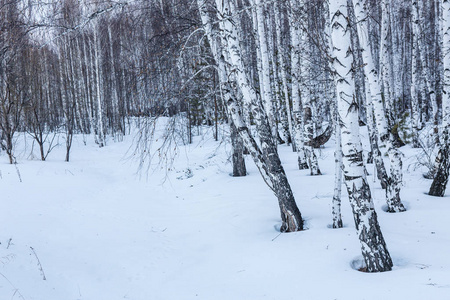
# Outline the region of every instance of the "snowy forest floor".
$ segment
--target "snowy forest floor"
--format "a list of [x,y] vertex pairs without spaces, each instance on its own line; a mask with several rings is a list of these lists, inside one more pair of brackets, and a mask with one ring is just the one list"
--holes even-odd
[[288,146],[280,145],[279,151],[307,228],[304,232],[281,234],[275,230],[280,222],[277,200],[264,183],[250,158],[246,159],[249,176],[241,178],[231,178],[230,145],[213,141],[210,131],[196,137],[192,145],[180,147],[180,154],[168,173],[165,168],[150,173],[148,179],[137,175],[137,162],[126,156],[134,137],[128,135],[122,143],[111,143],[99,149],[90,138],[85,146],[81,136],[76,136],[69,164],[64,161],[64,142],[50,154],[46,163],[30,158],[31,142],[24,143],[24,134],[18,137],[18,166],[9,165],[5,152],[0,155],[1,208],[0,214],[0,299],[51,300],[105,300],[212,299],[219,300],[284,299],[450,299],[450,197],[437,198],[426,195],[431,182],[422,176],[423,169],[414,167],[419,150],[404,147],[404,185],[401,196],[408,209],[406,213],[392,214],[383,212],[384,192],[373,180],[373,165],[368,165],[369,179],[381,227],[395,265],[392,272],[369,274],[356,271],[360,257],[360,247],[346,193],[343,188],[343,229],[330,229],[334,174],[334,139],[320,150],[320,165],[323,175],[314,177],[297,169],[296,156]]

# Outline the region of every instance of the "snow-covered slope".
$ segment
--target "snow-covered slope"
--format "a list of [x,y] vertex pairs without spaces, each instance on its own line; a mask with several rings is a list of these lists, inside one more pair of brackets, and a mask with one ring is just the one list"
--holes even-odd
[[373,165],[368,166],[374,199],[384,235],[395,264],[394,271],[370,275],[356,271],[360,257],[360,251],[347,198],[343,197],[344,229],[330,229],[331,217],[330,208],[334,178],[333,140],[321,151],[319,163],[324,175],[314,177],[296,169],[296,156],[286,145],[279,148],[288,176],[308,229],[299,233],[279,234],[276,229],[280,222],[277,201],[261,179],[250,158],[247,159],[248,177],[230,178],[229,145],[215,142],[207,136],[203,139],[196,137],[194,144],[180,148],[180,154],[170,171],[162,169],[152,173],[147,179],[136,174],[137,162],[125,158],[133,137],[127,137],[123,143],[110,143],[100,150],[90,139],[85,147],[80,135],[74,142],[71,163],[64,162],[64,147],[56,148],[45,162],[29,159],[30,141],[25,148],[22,135],[18,140],[20,152],[17,168],[8,164],[5,154],[0,155],[0,204],[0,299],[53,300],[106,300],[131,299],[135,300],[180,299],[230,300],[271,299],[450,299],[450,248],[449,197],[436,198],[425,195],[431,183],[412,167],[417,150],[405,147],[405,184],[401,195],[409,210],[398,215],[383,212],[384,192],[372,179]]

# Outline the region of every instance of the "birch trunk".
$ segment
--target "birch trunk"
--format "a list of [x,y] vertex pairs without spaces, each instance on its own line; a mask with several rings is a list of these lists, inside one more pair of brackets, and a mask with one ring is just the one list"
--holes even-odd
[[391,29],[390,10],[389,0],[382,0],[381,3],[382,13],[381,36],[380,62],[381,76],[385,101],[386,115],[388,122],[392,127],[393,122],[391,110],[394,110],[395,105],[393,100],[391,83],[392,79],[392,65],[391,61],[392,53]]
[[[284,99],[284,107],[286,108],[286,112],[288,124],[289,132],[289,137],[288,141],[292,141],[293,131],[292,117],[289,97],[289,93],[287,75],[287,65],[284,55],[283,57],[283,52],[279,48],[278,55],[278,62],[280,66],[280,70],[282,83],[282,88]],[[282,21],[279,5],[280,5],[278,1],[273,2],[274,10],[274,15],[276,27],[276,41],[278,46],[281,47]]]
[[[432,118],[434,125],[434,132],[437,137],[438,130],[438,106],[436,98],[435,88],[435,84],[434,79],[432,82],[432,78],[430,67],[426,55],[427,51],[427,47],[425,39],[421,38],[418,43],[419,58],[420,58],[422,70],[422,78],[423,76],[422,84],[425,84],[424,88],[426,96],[428,96],[431,103],[432,111]],[[419,22],[418,27],[420,32],[423,32],[423,28],[426,23],[424,1],[418,1]],[[422,102],[425,103],[426,99],[422,99]],[[438,137],[434,140],[439,140]]]
[[[335,137],[336,141],[334,157],[335,157],[335,184],[333,197],[332,204],[332,228],[342,228],[343,226],[342,218],[341,213],[341,201],[342,179],[342,173],[343,163],[342,158],[343,158],[341,142],[341,134],[340,121],[336,112],[334,117],[335,127]],[[337,108],[333,109],[337,111]]]
[[82,53],[80,42],[80,37],[79,37],[77,38],[76,39],[76,49],[77,57],[76,55],[77,64],[76,69],[77,67],[77,74],[80,97],[76,102],[75,105],[76,117],[78,121],[80,127],[79,127],[83,133],[87,132],[86,120],[83,117],[83,108],[82,101],[87,98],[86,93],[85,94],[86,89],[84,85],[85,83],[83,77],[83,61],[81,57],[81,51]]
[[332,30],[333,54],[333,66],[336,73],[335,78],[337,92],[338,114],[340,119],[343,159],[344,177],[354,217],[357,232],[361,245],[362,254],[366,265],[366,272],[379,272],[391,270],[393,265],[378,223],[377,217],[372,200],[369,186],[365,174],[361,144],[359,136],[358,106],[355,99],[355,92],[352,65],[353,60],[348,19],[347,0],[330,1],[330,15]]
[[[270,71],[269,78],[271,82],[272,108],[273,109],[274,125],[273,131],[275,135],[274,136],[276,140],[279,144],[283,144],[288,141],[289,133],[284,129],[287,129],[287,119],[285,119],[285,111],[284,107],[280,106],[281,102],[281,90],[278,66],[277,63],[276,50],[276,46],[274,36],[276,32],[274,28],[274,19],[272,7],[271,5],[266,5],[266,16],[265,21],[267,34],[268,50],[270,62]],[[284,139],[280,136],[279,131],[280,127],[279,124],[281,124],[281,128]]]
[[419,51],[418,47],[419,41],[418,42],[420,31],[419,33],[418,6],[417,0],[412,0],[412,34],[413,38],[412,45],[411,70],[412,77],[411,80],[411,110],[412,134],[412,144],[414,148],[420,147],[419,140],[419,131],[421,127],[421,112],[419,100],[420,80],[420,76],[418,62]]
[[243,153],[244,149],[244,145],[242,140],[239,135],[238,131],[234,123],[235,122],[230,122],[230,134],[232,146],[232,160],[233,170],[232,177],[239,177],[246,176],[246,168],[245,161]]
[[225,58],[229,60],[227,62],[234,71],[237,85],[243,96],[248,99],[253,103],[253,113],[260,142],[262,154],[268,168],[268,172],[271,180],[274,192],[278,199],[283,223],[280,229],[282,232],[287,231],[297,231],[303,229],[303,223],[300,212],[297,207],[290,186],[278,155],[276,146],[268,120],[262,105],[261,100],[251,85],[245,73],[240,52],[240,48],[237,30],[231,19],[235,12],[235,8],[232,1],[215,0],[219,11],[218,15],[222,31],[222,38],[224,42]]
[[112,97],[112,107],[113,117],[112,115],[113,121],[113,134],[117,134],[118,141],[123,141],[123,136],[125,133],[124,129],[121,128],[121,124],[119,112],[119,97],[117,81],[116,76],[116,68],[114,59],[113,42],[111,30],[111,26],[108,26],[108,35],[110,51],[110,61],[112,72],[111,71],[112,90],[113,88]]
[[450,46],[450,0],[442,0],[443,19],[442,23],[443,27],[443,43],[444,47],[441,49],[443,58],[444,70],[442,104],[443,116],[442,127],[443,127],[441,148],[436,159],[437,165],[437,171],[429,191],[429,195],[444,197],[449,178],[450,166],[449,155],[450,157],[450,143],[449,139],[450,121],[450,52],[449,54]]
[[97,30],[94,30],[94,50],[95,58],[94,56],[95,63],[96,89],[97,111],[97,129],[98,143],[99,147],[104,147],[104,137],[103,116],[103,107],[101,87],[100,79],[101,77],[101,72],[100,61],[101,57],[100,50],[101,52],[100,42],[98,38]]
[[89,43],[89,39],[83,39],[84,62],[86,66],[86,75],[85,73],[86,78],[85,91],[86,94],[85,105],[88,116],[89,127],[90,129],[90,133],[94,135],[95,143],[98,143],[94,120],[92,107],[93,99],[93,93],[91,90],[91,86],[94,82],[93,75],[93,68],[91,63],[91,59],[89,59],[88,51],[89,49],[89,53],[92,53],[91,48],[88,44],[88,49],[85,44]]
[[364,71],[369,84],[365,89],[369,88],[374,111],[377,129],[379,134],[380,140],[387,150],[390,161],[390,175],[387,180],[386,199],[389,212],[403,212],[405,209],[400,199],[400,194],[402,179],[402,167],[401,154],[398,149],[394,146],[394,136],[389,130],[381,92],[381,88],[379,80],[378,71],[375,66],[373,58],[370,50],[368,26],[367,21],[367,13],[364,0],[353,0],[354,8],[357,21],[357,28],[359,41],[363,50]]
[[[355,69],[355,79],[354,77],[355,85],[355,91],[358,103],[363,106],[365,105],[365,93],[368,89],[368,85],[363,82],[365,82],[365,78],[363,66],[364,66],[361,49],[358,37],[357,26],[352,26],[350,29],[351,34],[351,38],[353,53]],[[352,0],[347,0],[350,24],[356,24],[356,19],[354,10]],[[360,110],[360,120],[367,120],[368,116],[365,110]]]
[[378,139],[378,134],[377,129],[374,123],[373,106],[370,94],[370,90],[366,88],[366,100],[367,122],[368,132],[372,150],[372,154],[376,168],[377,174],[377,178],[378,178],[383,189],[387,189],[387,185],[388,175],[385,166],[381,151],[379,150]]
[[[312,142],[314,138],[313,109],[311,101],[311,95],[310,86],[311,82],[309,61],[311,60],[309,43],[308,38],[308,33],[305,28],[299,29],[300,37],[298,50],[302,55],[300,62],[300,72],[299,76],[300,78],[299,85],[303,111],[303,118],[305,137],[306,153],[311,175],[322,175],[318,164],[318,161]],[[308,16],[306,8],[307,6],[305,0],[300,0],[298,5],[300,9],[300,21],[307,25]]]
[[[66,41],[62,41],[62,45],[60,47],[60,51],[58,51],[59,75],[58,73],[61,86],[61,97],[64,114],[66,129],[66,157],[65,161],[69,162],[69,155],[72,142],[72,137],[73,133],[72,124],[70,120],[69,110],[70,106],[70,102],[69,97],[67,93],[67,89],[62,87],[66,87],[70,85],[66,81],[64,74],[68,75],[67,67],[67,60],[65,58],[64,60],[66,63],[64,66],[62,57],[63,58],[62,54],[67,55],[65,44],[66,46]],[[41,154],[42,157],[42,151]]]
[[76,73],[77,69],[75,65],[75,55],[73,55],[73,51],[76,51],[78,48],[71,46],[69,41],[66,41],[64,49],[68,43],[69,47],[66,51],[68,56],[69,63],[68,61],[68,66],[67,75],[70,76],[71,84],[70,83],[72,96],[70,100],[66,102],[66,107],[64,108],[64,112],[66,124],[66,157],[65,161],[68,162],[70,158],[70,150],[72,145],[73,133],[75,125],[76,108],[76,104],[77,100],[81,98],[80,94],[81,88],[79,83],[79,79]]
[[[273,34],[269,34],[271,59],[272,72],[273,76],[273,84],[275,116],[275,120],[277,128],[276,133],[277,131],[279,144],[285,144],[289,145],[291,140],[290,135],[289,124],[286,105],[284,105],[283,90],[283,84],[281,78],[282,77],[280,67],[278,53],[282,51],[281,47],[277,45],[277,39],[278,39],[276,30],[273,28],[277,27],[273,24],[275,21],[274,12],[272,11],[270,12],[271,17],[268,23],[269,31]],[[281,129],[281,137],[278,133]],[[272,6],[269,7],[273,8]]]
[[[215,0],[220,28],[220,45],[215,38],[219,33],[213,30],[211,18],[208,14],[208,10],[203,5],[202,0],[198,0],[201,18],[211,45],[211,49],[219,70],[219,77],[226,105],[231,118],[258,168],[264,180],[277,196],[281,214],[282,223],[280,231],[285,232],[298,231],[303,229],[303,222],[288,181],[280,160],[261,100],[250,84],[248,78],[245,73],[241,57],[237,30],[232,19],[235,6],[227,0]],[[244,97],[253,103],[253,114],[256,123],[260,141],[260,146],[256,143],[239,113],[239,109],[231,92],[233,84],[237,86]],[[227,65],[235,72],[227,72]]]
[[291,40],[291,63],[292,85],[292,99],[294,126],[294,142],[298,157],[298,165],[300,170],[307,169],[308,165],[306,158],[303,133],[304,134],[301,106],[300,91],[299,93],[300,85],[299,77],[300,75],[300,36],[300,30],[298,22],[295,17],[295,14],[299,9],[297,0],[291,0],[291,10],[289,13],[291,28],[290,26]]
[[[438,63],[437,70],[437,81],[436,94],[443,94],[444,68],[444,48],[443,27],[444,29],[443,20],[443,7],[442,0],[435,0],[436,12],[436,19],[438,20],[435,25],[436,38],[436,42],[437,46],[435,47],[438,49],[437,60],[441,63]],[[441,107],[441,115],[438,114],[438,121],[440,121],[440,128],[438,128],[438,134],[442,129],[442,122],[443,122],[442,118],[443,104]],[[440,141],[436,143],[440,145]]]
[[266,112],[271,130],[272,130],[272,135],[276,141],[278,136],[277,127],[275,121],[275,117],[273,101],[273,97],[271,85],[270,73],[271,69],[270,64],[270,55],[268,46],[267,35],[271,33],[266,32],[265,23],[265,7],[264,3],[260,0],[253,0],[255,7],[257,31],[258,36],[257,43],[257,48],[259,48],[260,54],[261,64],[261,68],[262,69],[258,70],[261,74],[260,78],[262,78],[262,84],[263,88],[261,94],[263,102]]

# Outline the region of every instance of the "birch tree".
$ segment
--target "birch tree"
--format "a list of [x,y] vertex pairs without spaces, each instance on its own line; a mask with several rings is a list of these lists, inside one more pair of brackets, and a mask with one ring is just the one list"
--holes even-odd
[[20,79],[20,70],[25,69],[27,63],[25,59],[25,49],[29,46],[29,42],[26,36],[25,28],[18,25],[21,24],[19,17],[19,9],[17,1],[12,1],[4,4],[0,11],[0,20],[2,27],[0,31],[0,76],[0,115],[1,143],[8,156],[10,164],[16,163],[14,152],[14,137],[22,123],[22,113],[23,109],[22,102],[23,95],[26,85]]
[[[435,86],[435,81],[432,76],[430,65],[427,59],[428,48],[427,41],[424,36],[425,26],[427,23],[425,1],[418,1],[413,4],[413,14],[414,18],[417,18],[415,26],[418,31],[416,43],[417,43],[417,49],[419,53],[420,65],[421,68],[420,85],[423,106],[425,107],[429,97],[429,103],[431,103],[431,110],[432,120],[435,126],[437,125],[438,111],[438,104],[436,99]],[[435,127],[434,133],[437,135],[437,127]]]
[[233,171],[232,173],[233,177],[239,177],[246,176],[247,171],[246,170],[245,159],[243,154],[244,150],[244,144],[242,139],[239,135],[238,130],[233,122],[230,122],[230,135],[232,146],[232,159]]
[[282,24],[283,20],[282,18],[282,14],[280,10],[280,2],[274,0],[273,6],[274,10],[274,14],[276,34],[276,42],[278,46],[277,56],[278,60],[280,76],[281,76],[282,94],[284,97],[281,102],[285,102],[279,104],[285,107],[286,113],[286,119],[288,123],[288,131],[289,135],[287,141],[288,143],[293,141],[292,140],[293,127],[292,120],[291,107],[290,102],[287,69],[288,68],[282,45]]
[[381,3],[382,17],[381,27],[380,72],[381,81],[383,88],[383,93],[385,101],[385,106],[387,121],[392,125],[392,121],[390,117],[392,115],[391,110],[395,108],[392,90],[393,88],[391,84],[393,75],[392,65],[393,65],[391,58],[392,58],[391,22],[390,11],[390,5],[389,0],[382,0]]
[[390,160],[390,174],[385,180],[387,184],[386,193],[386,200],[389,212],[401,212],[405,210],[400,198],[400,193],[402,181],[402,165],[401,154],[394,144],[394,135],[389,131],[386,113],[384,107],[378,69],[376,67],[370,49],[369,36],[367,20],[367,10],[365,0],[353,0],[354,8],[357,21],[357,28],[359,41],[363,50],[364,71],[367,78],[368,86],[372,100],[376,124],[380,140],[385,148]]
[[314,135],[313,112],[310,87],[311,82],[310,73],[310,47],[308,39],[308,34],[306,30],[306,26],[308,18],[306,1],[300,0],[297,7],[299,8],[299,18],[303,25],[299,32],[300,37],[298,45],[299,49],[295,50],[302,54],[299,71],[301,73],[296,76],[300,77],[299,84],[300,95],[302,103],[304,130],[306,154],[311,175],[320,175],[321,173],[319,168],[318,161],[312,142]]
[[411,118],[413,134],[413,147],[417,148],[420,147],[419,138],[419,131],[421,128],[421,109],[419,99],[419,94],[421,93],[420,72],[418,61],[420,56],[419,49],[419,41],[420,33],[418,11],[418,0],[411,0],[412,28],[412,34],[413,38],[412,43],[411,70],[412,77],[411,78],[412,82],[411,83]]
[[256,51],[260,53],[259,58],[261,60],[260,65],[261,68],[258,71],[262,80],[260,84],[261,90],[261,96],[267,115],[269,123],[272,129],[272,135],[277,140],[278,134],[273,102],[273,96],[271,84],[271,78],[270,74],[271,70],[270,63],[270,56],[267,37],[272,34],[265,29],[265,5],[263,1],[259,0],[252,0],[254,7],[254,11],[256,15],[254,19],[255,25],[257,28],[257,36]]
[[289,16],[291,40],[291,66],[292,82],[291,86],[292,94],[292,109],[294,124],[294,142],[298,157],[298,165],[300,170],[309,168],[306,158],[303,132],[304,134],[300,92],[300,76],[301,72],[300,63],[300,52],[301,48],[300,37],[300,24],[296,18],[296,14],[301,9],[297,0],[290,0],[290,7]]
[[[233,19],[235,15],[235,7],[233,2],[229,0],[216,0],[214,7],[210,1],[197,0],[203,24],[208,37],[213,55],[217,64],[223,97],[232,121],[236,127],[250,153],[261,174],[278,199],[281,215],[282,223],[280,231],[285,232],[303,230],[303,222],[288,181],[277,152],[276,146],[261,99],[252,86],[244,70],[241,54],[238,29]],[[239,109],[232,93],[232,86],[236,86],[241,94],[252,103],[252,113],[255,119],[260,144],[250,135],[247,125],[239,113]],[[217,11],[217,19],[219,23],[219,29],[212,26],[212,17],[208,12],[208,8]]]
[[341,212],[341,204],[342,180],[343,158],[341,136],[341,128],[340,119],[338,114],[336,105],[333,109],[335,132],[335,150],[334,154],[335,162],[335,181],[333,197],[332,202],[332,228],[342,228],[343,224]]
[[443,19],[442,23],[443,27],[443,44],[442,53],[444,68],[443,96],[442,101],[443,118],[442,125],[443,130],[442,135],[442,145],[436,158],[437,168],[435,176],[429,191],[429,195],[443,197],[446,189],[449,178],[450,166],[449,155],[450,157],[450,142],[449,138],[450,122],[450,45],[450,0],[442,0]]
[[353,59],[348,19],[347,0],[330,1],[331,36],[333,47],[333,66],[335,74],[338,113],[340,120],[343,158],[343,167],[344,177],[350,202],[353,212],[357,234],[361,244],[361,248],[367,272],[381,272],[391,270],[393,265],[382,234],[378,222],[365,172],[361,144],[359,136],[358,106],[356,102],[352,64]]

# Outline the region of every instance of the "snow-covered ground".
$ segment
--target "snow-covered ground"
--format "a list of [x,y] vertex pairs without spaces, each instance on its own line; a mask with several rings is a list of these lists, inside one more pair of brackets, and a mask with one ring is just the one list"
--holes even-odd
[[203,299],[207,300],[296,299],[450,299],[450,201],[448,197],[436,198],[425,195],[431,182],[423,178],[420,170],[414,168],[416,150],[403,146],[405,175],[402,197],[409,210],[398,215],[383,212],[384,192],[372,179],[373,165],[368,166],[374,199],[383,233],[395,265],[392,272],[372,274],[358,272],[353,267],[360,258],[360,248],[347,198],[343,188],[343,229],[330,229],[331,217],[330,208],[334,182],[333,140],[321,150],[320,165],[323,175],[311,178],[306,171],[297,170],[295,154],[286,145],[279,148],[286,171],[308,229],[299,233],[280,234],[276,231],[280,218],[276,199],[263,182],[249,157],[247,161],[248,177],[236,178],[230,176],[229,145],[213,141],[208,134],[202,139],[196,136],[194,144],[180,148],[180,155],[169,172],[163,169],[152,173],[147,179],[136,174],[138,164],[126,156],[132,141],[131,135],[119,144],[111,142],[100,150],[89,138],[86,146],[81,136],[75,138],[70,163],[64,162],[64,146],[54,149],[46,162],[30,159],[31,144],[24,145],[23,135],[18,138],[18,166],[9,165],[5,153],[0,154],[0,204],[0,299],[51,300],[112,300]]

